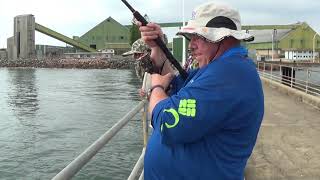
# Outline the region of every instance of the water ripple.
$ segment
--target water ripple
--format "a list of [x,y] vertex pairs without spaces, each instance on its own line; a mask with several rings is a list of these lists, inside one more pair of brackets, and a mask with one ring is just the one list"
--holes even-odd
[[[0,96],[0,107],[3,113],[0,114],[0,179],[50,179],[61,170],[92,143],[112,126],[116,122],[138,103],[139,99],[137,91],[140,82],[135,76],[134,72],[126,70],[112,70],[108,69],[102,70],[58,69],[39,69],[17,68],[7,69],[3,67],[0,71]],[[109,144],[79,172],[74,179],[80,180],[85,179],[126,179],[141,153],[142,145],[142,132],[140,119],[135,118]]]

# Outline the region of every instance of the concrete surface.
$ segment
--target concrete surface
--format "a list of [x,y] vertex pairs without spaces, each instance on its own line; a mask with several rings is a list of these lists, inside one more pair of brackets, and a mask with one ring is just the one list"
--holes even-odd
[[318,95],[317,97],[306,93],[303,91],[292,88],[288,86],[272,80],[262,77],[260,77],[265,85],[268,85],[273,87],[282,93],[286,95],[290,96],[290,98],[295,99],[299,101],[301,101],[320,110],[320,98]]
[[265,114],[254,151],[248,162],[245,175],[246,175],[246,180],[320,180],[320,111],[313,107],[302,102],[300,98],[296,98],[277,90],[280,87],[275,87],[269,83],[264,83],[265,103]]

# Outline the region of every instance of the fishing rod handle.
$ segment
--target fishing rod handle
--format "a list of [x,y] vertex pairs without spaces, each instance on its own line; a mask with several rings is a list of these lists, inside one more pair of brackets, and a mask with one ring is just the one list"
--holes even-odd
[[169,50],[165,44],[161,39],[160,37],[159,37],[154,40],[161,50],[162,50],[166,57],[174,66],[178,71],[180,75],[181,75],[183,79],[186,79],[188,75],[186,71],[184,70],[180,64],[175,58]]

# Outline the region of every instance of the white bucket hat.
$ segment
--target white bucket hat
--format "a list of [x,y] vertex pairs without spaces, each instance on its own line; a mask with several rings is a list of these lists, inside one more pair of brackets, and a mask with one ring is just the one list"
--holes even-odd
[[241,30],[241,22],[239,12],[231,7],[226,5],[218,4],[213,2],[209,2],[201,5],[195,9],[192,13],[192,18],[187,25],[181,28],[177,35],[181,35],[186,37],[189,41],[191,39],[190,35],[197,35],[202,37],[212,42],[218,42],[222,40],[226,37],[231,36],[239,40],[248,41],[253,41],[255,37]]

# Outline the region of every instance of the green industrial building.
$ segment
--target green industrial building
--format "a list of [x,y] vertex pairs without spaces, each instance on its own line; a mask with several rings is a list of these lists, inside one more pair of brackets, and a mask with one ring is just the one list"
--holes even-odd
[[[121,24],[111,17],[109,17],[97,25],[80,37],[74,36],[73,39],[91,48],[101,51],[108,49],[113,49],[116,55],[117,54],[121,54],[131,49],[130,42],[130,31],[131,25],[123,25]],[[178,25],[182,25],[182,23],[161,23],[163,24],[159,24],[163,27],[177,27]]]
[[74,39],[92,48],[97,50],[114,49],[115,53],[117,54],[121,54],[126,51],[130,49],[129,38],[130,40],[130,30],[126,26],[122,25],[115,20],[111,17],[108,17],[108,18],[90,30],[80,37],[74,37]]
[[[314,55],[318,61],[319,57],[320,43],[320,38],[317,34],[307,23],[303,22],[304,23],[298,23],[287,25],[264,25],[242,26],[242,30],[252,34],[255,38],[253,42],[244,43],[247,47],[249,49],[250,55],[259,60],[278,59],[280,58],[292,60],[311,60]],[[116,54],[120,54],[130,49],[130,26],[126,26],[119,23],[111,17],[109,17],[80,37],[74,37],[74,39],[96,50],[114,49]],[[176,58],[181,62],[182,56],[182,38],[175,37],[169,46]],[[182,22],[177,22],[173,23],[159,23],[163,27],[178,27],[182,26]]]
[[[274,58],[274,60],[284,59],[291,60],[309,60],[313,59],[313,49],[315,52],[315,57],[317,61],[319,61],[320,41],[320,37],[308,24],[304,22],[305,23],[299,23],[288,25],[264,25],[246,26],[242,26],[242,30],[251,34],[256,38],[251,42],[243,43],[248,49],[251,56],[256,59],[261,60],[270,60]],[[173,53],[176,58],[180,60],[182,59],[182,38],[174,38],[173,40],[172,47]]]
[[320,38],[317,33],[308,24],[304,22],[305,23],[298,23],[290,25],[282,25],[250,26],[244,26],[243,29],[250,33],[255,37],[254,41],[246,43],[247,48],[254,53],[258,60],[276,59],[299,60],[309,60],[313,59],[313,52],[318,61],[319,57],[320,43]]
[[[33,57],[35,51],[33,47],[34,41],[34,32],[35,30],[71,45],[79,50],[91,52],[102,51],[110,51],[110,50],[116,54],[121,54],[131,49],[130,44],[130,25],[123,25],[121,24],[111,17],[109,17],[91,29],[83,35],[79,37],[75,36],[72,39],[50,29],[35,22],[35,19],[33,15],[24,15],[15,17],[15,29],[14,36],[8,39],[7,55],[9,60],[10,59]],[[287,25],[264,25],[242,26],[242,30],[251,34],[255,37],[254,41],[246,43],[245,44],[249,50],[251,56],[258,60],[280,59],[297,60],[308,60],[319,61],[320,41],[320,37],[306,22]],[[182,38],[175,37],[168,45],[174,55],[180,62],[182,58]],[[171,23],[160,23],[160,27],[182,27],[182,22],[173,22]],[[16,23],[16,19],[25,22],[20,26]],[[31,26],[21,26],[29,23]],[[23,37],[29,37],[30,39]]]

